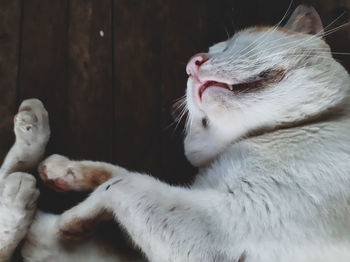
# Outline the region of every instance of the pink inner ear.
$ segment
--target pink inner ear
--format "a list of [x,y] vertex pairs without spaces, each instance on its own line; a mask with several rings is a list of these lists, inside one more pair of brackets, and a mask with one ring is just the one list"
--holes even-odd
[[297,32],[311,34],[318,34],[323,32],[323,25],[320,17],[316,11],[313,7],[308,7],[303,5],[299,5],[296,9],[291,16],[289,20],[285,26],[286,28]]

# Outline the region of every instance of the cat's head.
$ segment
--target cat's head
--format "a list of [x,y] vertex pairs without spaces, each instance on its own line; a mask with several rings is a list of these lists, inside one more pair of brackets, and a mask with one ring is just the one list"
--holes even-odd
[[261,129],[269,129],[289,125],[312,118],[342,103],[348,91],[349,76],[343,67],[338,64],[333,58],[329,47],[322,37],[323,27],[319,16],[314,8],[301,5],[296,9],[287,23],[284,27],[254,27],[239,31],[232,38],[212,46],[207,53],[198,54],[192,57],[187,66],[187,72],[189,76],[187,86],[187,107],[189,111],[189,119],[185,143],[185,152],[187,157],[194,165],[199,166],[203,165],[214,158],[230,144],[254,131]]

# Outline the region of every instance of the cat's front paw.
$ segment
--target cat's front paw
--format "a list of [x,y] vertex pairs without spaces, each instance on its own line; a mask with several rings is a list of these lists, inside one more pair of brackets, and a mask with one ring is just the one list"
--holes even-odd
[[83,238],[89,235],[93,232],[99,227],[100,223],[104,221],[108,221],[113,219],[113,215],[105,206],[105,198],[103,198],[103,192],[98,192],[98,190],[92,194],[84,201],[78,205],[62,214],[58,222],[59,234],[60,238],[64,240],[74,240]]
[[36,207],[36,202],[40,192],[35,188],[36,182],[35,178],[28,174],[19,172],[11,174],[6,178],[0,180],[0,257],[11,254],[27,233],[29,227],[32,221]]
[[79,240],[87,237],[88,236],[96,229],[97,225],[96,221],[93,219],[85,219],[77,217],[70,217],[70,215],[69,214],[65,214],[60,220],[59,233],[59,238],[62,240]]
[[102,221],[112,220],[113,218],[112,214],[106,211],[102,211],[94,216],[88,217],[83,217],[78,214],[77,210],[73,208],[73,209],[66,212],[62,215],[59,221],[59,236],[61,240],[79,240],[88,236],[95,232],[99,226]]
[[16,139],[25,141],[28,144],[47,143],[50,133],[49,122],[48,117],[48,113],[45,108],[41,101],[37,99],[27,99],[22,102],[17,113],[14,118],[14,130],[16,135]]
[[74,186],[75,182],[77,176],[73,170],[70,166],[71,161],[67,158],[63,156],[55,154],[56,155],[52,155],[39,164],[38,169],[39,176],[46,185],[51,188],[58,192],[63,192],[70,191],[74,190]]
[[58,192],[75,191],[91,191],[112,177],[112,171],[105,167],[103,163],[98,163],[91,161],[73,161],[63,156],[55,154],[47,158],[39,165],[38,170],[40,176],[44,183]]

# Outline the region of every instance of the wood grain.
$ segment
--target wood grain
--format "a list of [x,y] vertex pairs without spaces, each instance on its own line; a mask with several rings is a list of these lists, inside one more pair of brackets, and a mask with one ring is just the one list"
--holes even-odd
[[0,92],[0,160],[1,162],[14,140],[12,129],[13,125],[13,118],[16,108],[16,103],[17,87],[19,46],[20,40],[21,0],[2,0],[0,3]]
[[[186,88],[187,76],[185,69],[186,64],[190,57],[196,53],[202,52],[207,50],[207,26],[204,17],[208,12],[207,6],[204,1],[192,1],[181,0],[177,1],[172,1],[163,6],[164,14],[164,24],[162,40],[163,49],[162,56],[160,74],[162,81],[160,88],[161,94],[160,98],[161,108],[161,163],[162,173],[161,178],[173,184],[184,183],[189,183],[193,178],[195,171],[190,165],[184,157],[183,142],[183,133],[184,121],[177,123],[172,115],[173,106],[176,100],[184,95]],[[188,9],[192,12],[182,12]]]
[[67,154],[72,158],[79,159],[92,159],[110,162],[112,161],[112,125],[113,121],[112,72],[112,8],[111,1],[74,0],[69,2],[68,57],[68,82],[65,88],[67,93],[64,106],[68,108],[69,118],[67,122],[67,132],[65,136],[69,145]]
[[116,0],[114,6],[114,109],[114,121],[115,129],[114,134],[115,162],[129,168],[150,173],[156,175],[160,175],[160,88],[162,81],[160,73],[162,69],[161,58],[163,24],[162,23],[162,0]]

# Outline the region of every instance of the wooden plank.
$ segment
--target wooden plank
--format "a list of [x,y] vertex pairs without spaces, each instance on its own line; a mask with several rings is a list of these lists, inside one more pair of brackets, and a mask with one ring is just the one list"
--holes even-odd
[[115,112],[115,162],[129,168],[149,172],[155,175],[160,175],[160,148],[159,125],[160,117],[159,112],[161,76],[161,66],[162,37],[161,33],[163,30],[161,0],[150,1],[146,0],[115,0],[114,5],[114,86]]
[[[23,8],[23,22],[21,66],[19,84],[20,101],[30,97],[37,97],[43,101],[50,115],[50,124],[52,132],[47,154],[56,153],[66,154],[71,148],[67,140],[69,133],[69,105],[67,105],[68,89],[68,37],[68,1],[55,0],[53,1],[25,0]],[[39,201],[39,206],[42,210],[59,213],[74,205],[79,200],[74,195],[66,194],[58,194],[45,187],[38,180],[41,194]]]
[[112,76],[112,37],[111,32],[112,24],[112,10],[111,1],[76,0],[70,1],[69,10],[69,32],[68,36],[69,54],[69,70],[66,103],[69,108],[69,118],[68,123],[69,131],[65,137],[69,144],[68,155],[74,158],[79,158],[98,160],[112,162],[112,126],[113,117]]
[[20,38],[21,0],[2,0],[0,3],[0,88],[1,92],[0,101],[0,161],[2,162],[7,152],[14,141],[14,137],[12,129],[13,127],[13,116],[16,109],[16,97],[18,69],[19,44]]
[[[75,158],[83,158],[108,161],[112,161],[112,128],[110,124],[112,120],[111,71],[112,66],[111,29],[111,8],[110,1],[99,2],[93,1],[25,1],[24,10],[23,39],[23,52],[20,85],[21,99],[29,97],[39,97],[45,104],[50,114],[50,121],[52,133],[47,154],[58,153]],[[77,198],[75,195],[57,195],[46,189],[42,188],[42,195],[48,196],[40,199],[50,199],[50,201],[41,201],[41,207],[57,212],[66,209],[76,202]]]
[[252,17],[254,17],[257,12],[255,8],[253,8],[255,1],[238,1],[222,0],[219,5],[216,0],[208,0],[208,13],[206,14],[207,18],[208,38],[208,47],[215,43],[223,41],[230,37],[238,30],[250,23],[254,24],[254,21],[248,20]]
[[173,183],[189,183],[195,173],[195,169],[190,166],[184,155],[183,144],[183,122],[177,126],[172,116],[173,105],[176,99],[181,97],[185,94],[187,79],[187,75],[185,71],[186,64],[190,57],[196,53],[206,51],[208,47],[207,44],[207,30],[206,15],[208,11],[206,2],[197,0],[195,1],[177,0],[179,1],[169,1],[164,7],[164,15],[163,48],[161,72],[162,76],[161,95],[161,112],[162,116],[161,129],[161,139],[162,150],[161,154],[162,174],[162,178],[168,182]]
[[68,19],[68,2],[59,0],[50,1],[30,0],[25,0],[23,8],[23,24],[21,65],[19,85],[20,100],[33,97],[41,99],[45,105],[50,115],[50,122],[52,133],[48,149],[48,153],[65,153],[69,145],[65,139],[69,132],[68,120],[67,93],[67,72],[68,56],[67,41]]

